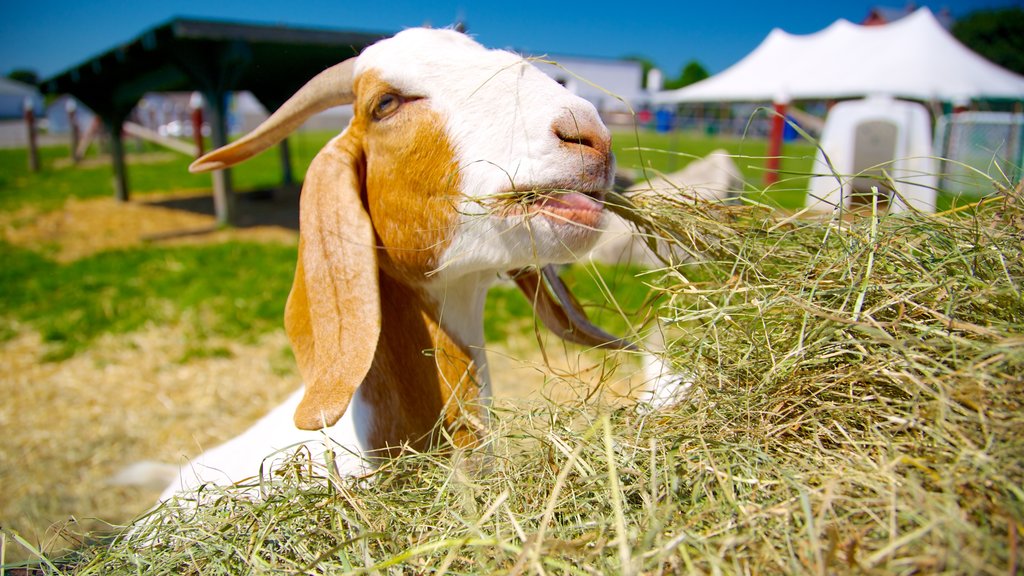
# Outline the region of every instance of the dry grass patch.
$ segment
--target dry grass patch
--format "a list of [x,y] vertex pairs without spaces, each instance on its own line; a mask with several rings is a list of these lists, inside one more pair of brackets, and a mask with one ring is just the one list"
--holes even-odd
[[183,463],[182,455],[194,455],[239,433],[295,388],[297,377],[285,336],[279,330],[248,346],[231,341],[211,341],[207,345],[222,351],[213,357],[187,359],[194,335],[174,326],[161,326],[124,336],[103,336],[87,350],[63,362],[45,362],[46,345],[30,330],[0,345],[0,426],[5,432],[0,448],[0,514],[4,529],[12,530],[52,551],[68,545],[45,528],[76,519],[74,530],[103,530],[109,522],[125,522],[152,506],[162,488],[112,486],[111,479],[124,467],[140,461]]

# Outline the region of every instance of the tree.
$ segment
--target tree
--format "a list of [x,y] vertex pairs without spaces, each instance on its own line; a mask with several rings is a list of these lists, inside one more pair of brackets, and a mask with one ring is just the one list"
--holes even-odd
[[1018,8],[975,11],[956,21],[953,26],[951,32],[961,43],[988,60],[1016,73],[1024,75],[1024,9]]
[[666,79],[664,89],[668,90],[681,88],[689,85],[709,77],[710,75],[706,69],[698,61],[692,60],[683,67],[679,76],[674,79]]
[[38,86],[40,80],[37,72],[27,69],[16,69],[7,74],[7,78],[30,85]]

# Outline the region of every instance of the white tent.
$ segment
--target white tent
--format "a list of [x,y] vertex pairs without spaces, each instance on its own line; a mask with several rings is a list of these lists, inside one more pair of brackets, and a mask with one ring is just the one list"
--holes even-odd
[[655,103],[690,102],[755,102],[842,98],[879,94],[924,101],[934,100],[960,102],[976,98],[1024,99],[1024,78],[991,63],[962,45],[941,25],[927,8],[920,8],[909,16],[883,26],[860,26],[841,19],[817,33],[796,36],[775,28],[756,49],[733,66],[710,78],[678,90],[662,92],[655,96]]

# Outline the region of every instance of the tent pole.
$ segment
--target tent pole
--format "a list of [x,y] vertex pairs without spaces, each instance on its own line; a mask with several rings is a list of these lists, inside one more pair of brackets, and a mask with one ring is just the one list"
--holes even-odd
[[774,108],[766,162],[766,171],[764,177],[764,185],[767,187],[778,182],[779,176],[778,172],[780,165],[780,158],[782,151],[783,131],[784,133],[786,112],[788,107],[788,99],[778,98],[773,104]]

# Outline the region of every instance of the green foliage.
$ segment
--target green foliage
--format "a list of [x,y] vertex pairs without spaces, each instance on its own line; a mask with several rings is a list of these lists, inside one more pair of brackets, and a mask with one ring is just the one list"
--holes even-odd
[[664,89],[668,90],[681,88],[692,84],[711,76],[704,66],[697,61],[691,59],[682,69],[678,77],[671,79],[666,78],[664,85]]
[[965,45],[985,58],[1011,71],[1024,75],[1024,8],[1019,7],[975,11],[956,21],[951,30],[954,36]]
[[29,324],[52,346],[50,357],[56,360],[74,354],[103,334],[132,332],[150,324],[188,324],[197,338],[215,335],[245,340],[281,327],[284,303],[290,286],[296,256],[294,247],[272,244],[230,243],[168,248],[146,248],[106,252],[62,265],[31,251],[0,242],[0,299],[5,305],[0,321],[0,334],[13,335],[11,321]]
[[7,78],[20,82],[34,86],[38,86],[40,82],[39,74],[36,71],[28,69],[14,69],[7,74]]

